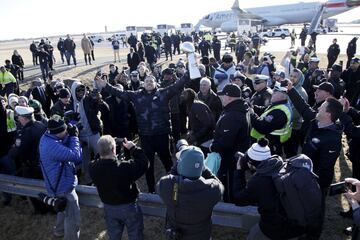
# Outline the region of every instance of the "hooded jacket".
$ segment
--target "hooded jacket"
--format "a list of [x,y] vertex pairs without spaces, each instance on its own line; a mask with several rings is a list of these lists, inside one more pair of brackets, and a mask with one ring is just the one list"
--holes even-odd
[[[304,100],[306,103],[308,100],[308,95],[305,90],[302,86],[304,81],[304,76],[300,71],[300,78],[293,86],[298,93]],[[300,130],[302,125],[303,119],[302,117],[296,109],[292,102],[290,100],[293,114],[292,117],[293,115],[292,123],[293,121],[293,129],[298,130]]]
[[[84,86],[79,82],[75,81],[72,85],[71,87],[71,91],[73,107],[74,112],[76,112],[80,113],[80,121],[84,127],[82,131],[80,131],[80,135],[86,131],[87,131],[87,127],[89,126],[91,133],[94,134],[101,132],[101,126],[102,124],[98,116],[99,108],[98,101],[93,99],[85,93],[83,98],[79,100],[77,99],[76,94],[76,89],[81,86]],[[81,116],[81,111],[80,107],[81,108],[85,111],[86,118],[85,120],[83,116]]]
[[282,208],[278,194],[272,179],[272,173],[279,171],[283,164],[281,157],[274,155],[270,159],[262,161],[256,168],[256,172],[246,184],[245,170],[236,170],[234,173],[234,185],[233,189],[234,199],[234,203],[239,206],[257,205],[260,218],[259,226],[262,232],[271,239],[287,239],[301,235],[302,229],[294,227],[287,222],[285,210]]

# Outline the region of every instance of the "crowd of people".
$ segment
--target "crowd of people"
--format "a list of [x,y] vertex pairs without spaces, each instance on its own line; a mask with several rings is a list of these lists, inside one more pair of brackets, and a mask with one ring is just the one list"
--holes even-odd
[[[43,77],[33,80],[27,90],[20,92],[18,85],[23,80],[23,74],[14,74],[5,66],[0,68],[1,97],[0,114],[0,165],[2,173],[44,180],[49,196],[67,198],[66,211],[58,213],[53,235],[78,240],[80,232],[80,207],[75,188],[78,183],[96,186],[103,204],[109,239],[120,239],[125,225],[130,239],[143,239],[143,216],[137,200],[140,191],[136,182],[142,175],[146,176],[147,192],[160,195],[167,208],[165,228],[167,239],[211,239],[211,212],[216,203],[221,200],[242,206],[257,205],[261,220],[250,232],[248,239],[288,239],[301,236],[319,240],[326,214],[325,201],[334,176],[334,166],[340,154],[342,134],[346,135],[349,147],[348,156],[352,162],[353,178],[360,179],[359,125],[360,121],[360,59],[354,55],[349,59],[348,68],[337,62],[340,49],[335,39],[329,48],[327,69],[319,68],[320,59],[315,48],[303,46],[289,52],[278,62],[272,53],[262,52],[257,34],[250,39],[241,36],[233,47],[234,54],[226,53],[220,57],[221,42],[215,36],[208,41],[205,35],[174,35],[144,34],[139,41],[132,34],[127,40],[130,46],[126,66],[121,70],[114,64],[109,64],[109,72],[98,70],[91,83],[84,80],[64,81],[51,75],[48,70],[53,68],[53,49],[48,41],[41,41],[41,45],[32,47],[34,65],[40,64]],[[300,227],[291,222],[284,211],[279,210],[279,195],[269,172],[277,171],[287,159],[297,156],[304,153],[313,163],[312,171],[318,176],[317,182],[321,198],[321,213],[313,225]],[[201,56],[198,66],[201,78],[190,79],[187,63],[182,59],[163,68],[155,64],[164,52],[167,61],[176,53],[181,54],[179,44],[185,41],[193,42]],[[70,56],[76,66],[75,44],[68,34],[65,40],[59,39],[58,48],[70,66]],[[94,60],[91,40],[84,34],[81,44],[86,64]],[[157,181],[154,175],[155,153],[168,174]],[[52,210],[38,199],[30,198],[36,212],[45,213]],[[120,59],[118,53],[120,43],[113,37],[114,62]],[[3,205],[11,205],[12,195],[3,193]],[[189,143],[184,146],[175,146],[183,138]],[[13,64],[21,58],[15,49]],[[250,169],[253,177],[246,177],[245,172]],[[355,194],[348,193],[349,199],[357,199]],[[246,154],[240,158],[238,152]]]

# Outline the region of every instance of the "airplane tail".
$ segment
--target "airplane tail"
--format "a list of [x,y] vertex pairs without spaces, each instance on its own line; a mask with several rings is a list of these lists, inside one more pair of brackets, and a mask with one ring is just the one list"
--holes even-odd
[[240,9],[238,0],[235,0],[235,1],[232,7],[231,8],[232,10],[237,12],[239,13],[243,13],[245,12],[241,9]]

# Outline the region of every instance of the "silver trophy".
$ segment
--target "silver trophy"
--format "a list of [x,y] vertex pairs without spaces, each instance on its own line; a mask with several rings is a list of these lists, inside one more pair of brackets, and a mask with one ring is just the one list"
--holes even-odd
[[181,50],[187,54],[189,71],[190,75],[190,79],[194,79],[202,77],[201,76],[196,59],[195,53],[195,49],[194,45],[190,42],[185,42],[181,44]]

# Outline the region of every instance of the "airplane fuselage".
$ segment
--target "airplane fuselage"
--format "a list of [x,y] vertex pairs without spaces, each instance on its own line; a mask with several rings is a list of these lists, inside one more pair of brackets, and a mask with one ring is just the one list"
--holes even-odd
[[[264,25],[267,26],[278,26],[284,24],[294,24],[299,23],[310,22],[316,13],[323,3],[317,2],[310,2],[308,3],[300,3],[283,5],[273,6],[260,7],[244,9],[247,12],[261,17],[265,20]],[[205,26],[210,27],[214,29],[221,28],[224,23],[237,22],[238,16],[231,10],[227,11],[223,11],[215,12],[209,14],[201,19],[199,23]],[[339,1],[335,1],[331,3],[327,3],[327,6],[323,16],[324,19],[334,16],[347,11],[355,7],[349,7],[343,2]],[[235,29],[235,23],[234,26]]]

